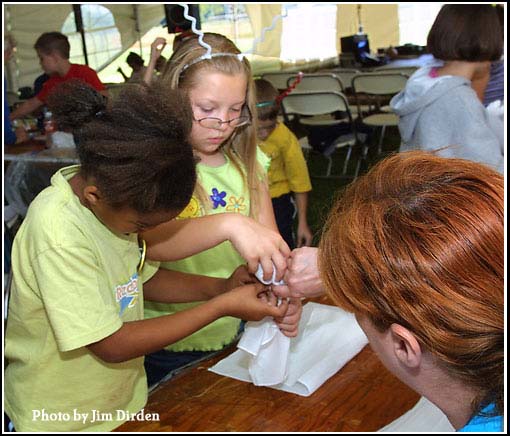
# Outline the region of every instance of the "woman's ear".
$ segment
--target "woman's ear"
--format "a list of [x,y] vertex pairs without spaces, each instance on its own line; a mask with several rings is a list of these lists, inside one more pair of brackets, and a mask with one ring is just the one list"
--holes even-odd
[[88,185],[84,188],[83,193],[84,197],[89,204],[95,206],[102,198],[102,196],[97,186],[93,185]]
[[393,345],[393,349],[396,357],[401,363],[410,368],[415,368],[420,366],[422,358],[422,351],[419,343],[415,336],[411,331],[399,324],[394,323],[390,327],[391,340]]

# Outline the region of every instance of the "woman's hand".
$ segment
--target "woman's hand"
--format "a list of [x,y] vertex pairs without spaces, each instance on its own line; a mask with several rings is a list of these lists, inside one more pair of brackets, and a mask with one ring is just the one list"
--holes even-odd
[[323,283],[319,275],[317,260],[318,249],[315,247],[303,247],[293,250],[288,260],[288,267],[284,279],[286,285],[282,286],[275,286],[274,291],[277,295],[284,298],[288,297],[297,298],[310,298],[323,295],[324,291]]

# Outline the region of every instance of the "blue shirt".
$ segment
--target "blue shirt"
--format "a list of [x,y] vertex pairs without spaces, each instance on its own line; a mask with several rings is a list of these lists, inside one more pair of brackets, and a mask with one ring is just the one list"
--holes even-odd
[[[462,432],[499,432],[503,431],[503,418],[501,415],[491,416],[483,416],[479,414],[474,417],[462,428],[457,431]],[[492,403],[483,409],[481,413],[489,413],[494,411],[495,405]]]
[[7,85],[4,78],[4,145],[13,145],[16,141],[16,135],[12,128],[10,117],[10,111],[6,93]]

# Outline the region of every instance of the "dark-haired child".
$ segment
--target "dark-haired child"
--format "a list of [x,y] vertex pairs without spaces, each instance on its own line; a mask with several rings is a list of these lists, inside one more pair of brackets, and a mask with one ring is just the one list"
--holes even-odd
[[481,95],[478,82],[488,75],[491,62],[499,60],[503,51],[503,34],[496,9],[488,4],[445,4],[439,12],[429,32],[427,39],[427,48],[437,61],[417,70],[408,80],[404,90],[392,98],[390,104],[393,110],[399,117],[399,129],[402,139],[401,151],[414,150],[418,149],[432,152],[445,157],[463,158],[488,165],[503,174],[504,168],[504,126],[502,120],[484,107],[473,87],[473,83]]
[[10,116],[11,120],[21,118],[32,113],[41,107],[46,104],[48,98],[56,86],[63,82],[75,79],[83,81],[102,94],[108,97],[108,92],[95,71],[86,65],[74,64],[69,61],[70,53],[70,45],[67,36],[59,32],[48,32],[42,34],[37,40],[34,46],[40,61],[43,72],[50,76],[44,83],[41,90],[33,97],[27,100],[12,112]]
[[[143,365],[143,356],[181,339],[220,317],[233,316],[249,320],[259,320],[266,316],[283,317],[288,307],[287,302],[277,308],[263,297],[266,287],[256,284],[234,287],[251,279],[242,267],[225,280],[160,269],[159,264],[145,260],[145,246],[138,233],[172,219],[189,203],[196,181],[195,160],[187,139],[191,128],[191,111],[187,99],[178,92],[138,86],[130,87],[107,108],[102,96],[82,82],[64,84],[52,95],[49,104],[60,125],[74,132],[81,165],[64,168],[53,176],[51,186],[42,191],[30,206],[26,217],[15,238],[12,257],[13,279],[6,331],[5,411],[18,431],[110,431],[145,406],[147,398],[147,383]],[[143,298],[160,302],[207,301],[200,305],[176,314],[143,320]],[[251,244],[260,237],[252,235]]]

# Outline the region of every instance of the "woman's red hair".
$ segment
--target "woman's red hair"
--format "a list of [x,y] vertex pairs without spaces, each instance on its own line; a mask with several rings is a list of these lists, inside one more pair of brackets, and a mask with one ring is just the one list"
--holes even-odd
[[473,405],[473,414],[493,401],[499,414],[503,412],[504,334],[504,177],[485,165],[459,159],[446,159],[424,152],[414,151],[394,155],[380,162],[365,175],[347,187],[330,212],[319,249],[319,265],[327,292],[338,306],[369,318],[379,330],[384,331],[393,323],[401,324],[413,332],[423,347],[435,356],[443,367],[453,376],[476,388],[481,393]]

